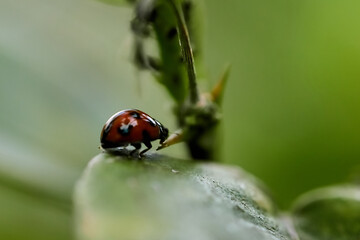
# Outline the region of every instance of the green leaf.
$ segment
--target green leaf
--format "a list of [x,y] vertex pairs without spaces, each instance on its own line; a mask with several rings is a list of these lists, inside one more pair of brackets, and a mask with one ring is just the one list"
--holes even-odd
[[252,176],[244,172],[240,168],[217,164],[203,163],[196,164],[186,161],[153,155],[143,160],[137,160],[106,154],[100,154],[91,161],[77,185],[75,195],[76,220],[78,239],[108,239],[154,239],[158,240],[165,239],[224,239],[290,239],[286,231],[282,229],[274,216],[275,212],[275,207],[259,182]]
[[302,240],[355,240],[360,238],[360,188],[357,186],[344,185],[346,186],[342,186],[330,187],[312,191],[302,196],[295,206],[294,215],[294,223],[299,235]]

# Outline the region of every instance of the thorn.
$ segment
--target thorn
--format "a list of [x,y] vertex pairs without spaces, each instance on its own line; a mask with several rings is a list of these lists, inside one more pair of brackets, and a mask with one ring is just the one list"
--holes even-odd
[[157,151],[170,146],[180,142],[183,141],[184,132],[181,128],[173,133],[156,149]]
[[228,64],[225,69],[216,85],[214,87],[210,94],[213,101],[219,104],[220,104],[222,100],[225,87],[230,72],[231,66],[232,65]]

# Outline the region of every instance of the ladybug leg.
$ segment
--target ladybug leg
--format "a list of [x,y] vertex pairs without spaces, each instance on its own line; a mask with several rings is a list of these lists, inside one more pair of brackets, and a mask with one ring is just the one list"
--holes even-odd
[[141,151],[139,155],[141,156],[139,157],[143,157],[144,153],[151,149],[152,147],[152,145],[150,141],[146,141],[148,142],[144,142],[144,145],[148,148],[143,150],[144,151]]
[[143,141],[144,145],[148,148],[140,152],[139,156],[142,157],[144,153],[148,151],[148,150],[152,148],[151,140],[149,134],[145,129],[143,132]]
[[135,149],[131,151],[129,155],[131,156],[132,155],[136,152],[139,151],[140,147],[141,149],[141,143],[133,143],[131,144],[134,148],[135,146]]

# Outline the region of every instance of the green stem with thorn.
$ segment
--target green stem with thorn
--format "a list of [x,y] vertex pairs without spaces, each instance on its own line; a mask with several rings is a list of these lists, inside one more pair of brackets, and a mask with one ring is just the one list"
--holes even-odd
[[187,71],[189,80],[190,100],[192,104],[196,104],[199,100],[199,94],[197,86],[196,77],[196,72],[193,53],[191,45],[189,33],[186,24],[183,13],[183,11],[179,8],[176,0],[169,0],[173,8],[176,17],[178,22],[178,28],[180,37],[179,37],[182,48],[183,54],[187,67]]

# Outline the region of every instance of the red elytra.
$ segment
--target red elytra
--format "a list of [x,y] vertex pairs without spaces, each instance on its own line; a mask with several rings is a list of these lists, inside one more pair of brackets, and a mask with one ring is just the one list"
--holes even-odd
[[136,148],[130,154],[140,149],[141,147],[141,143],[144,143],[147,148],[140,153],[140,157],[141,156],[152,147],[151,142],[155,140],[160,139],[160,144],[163,143],[168,136],[168,129],[164,127],[161,123],[147,114],[139,110],[135,109],[130,109],[126,110],[123,110],[114,114],[105,124],[102,130],[100,139],[101,143],[101,147],[106,150],[121,147],[125,147],[130,144]]

